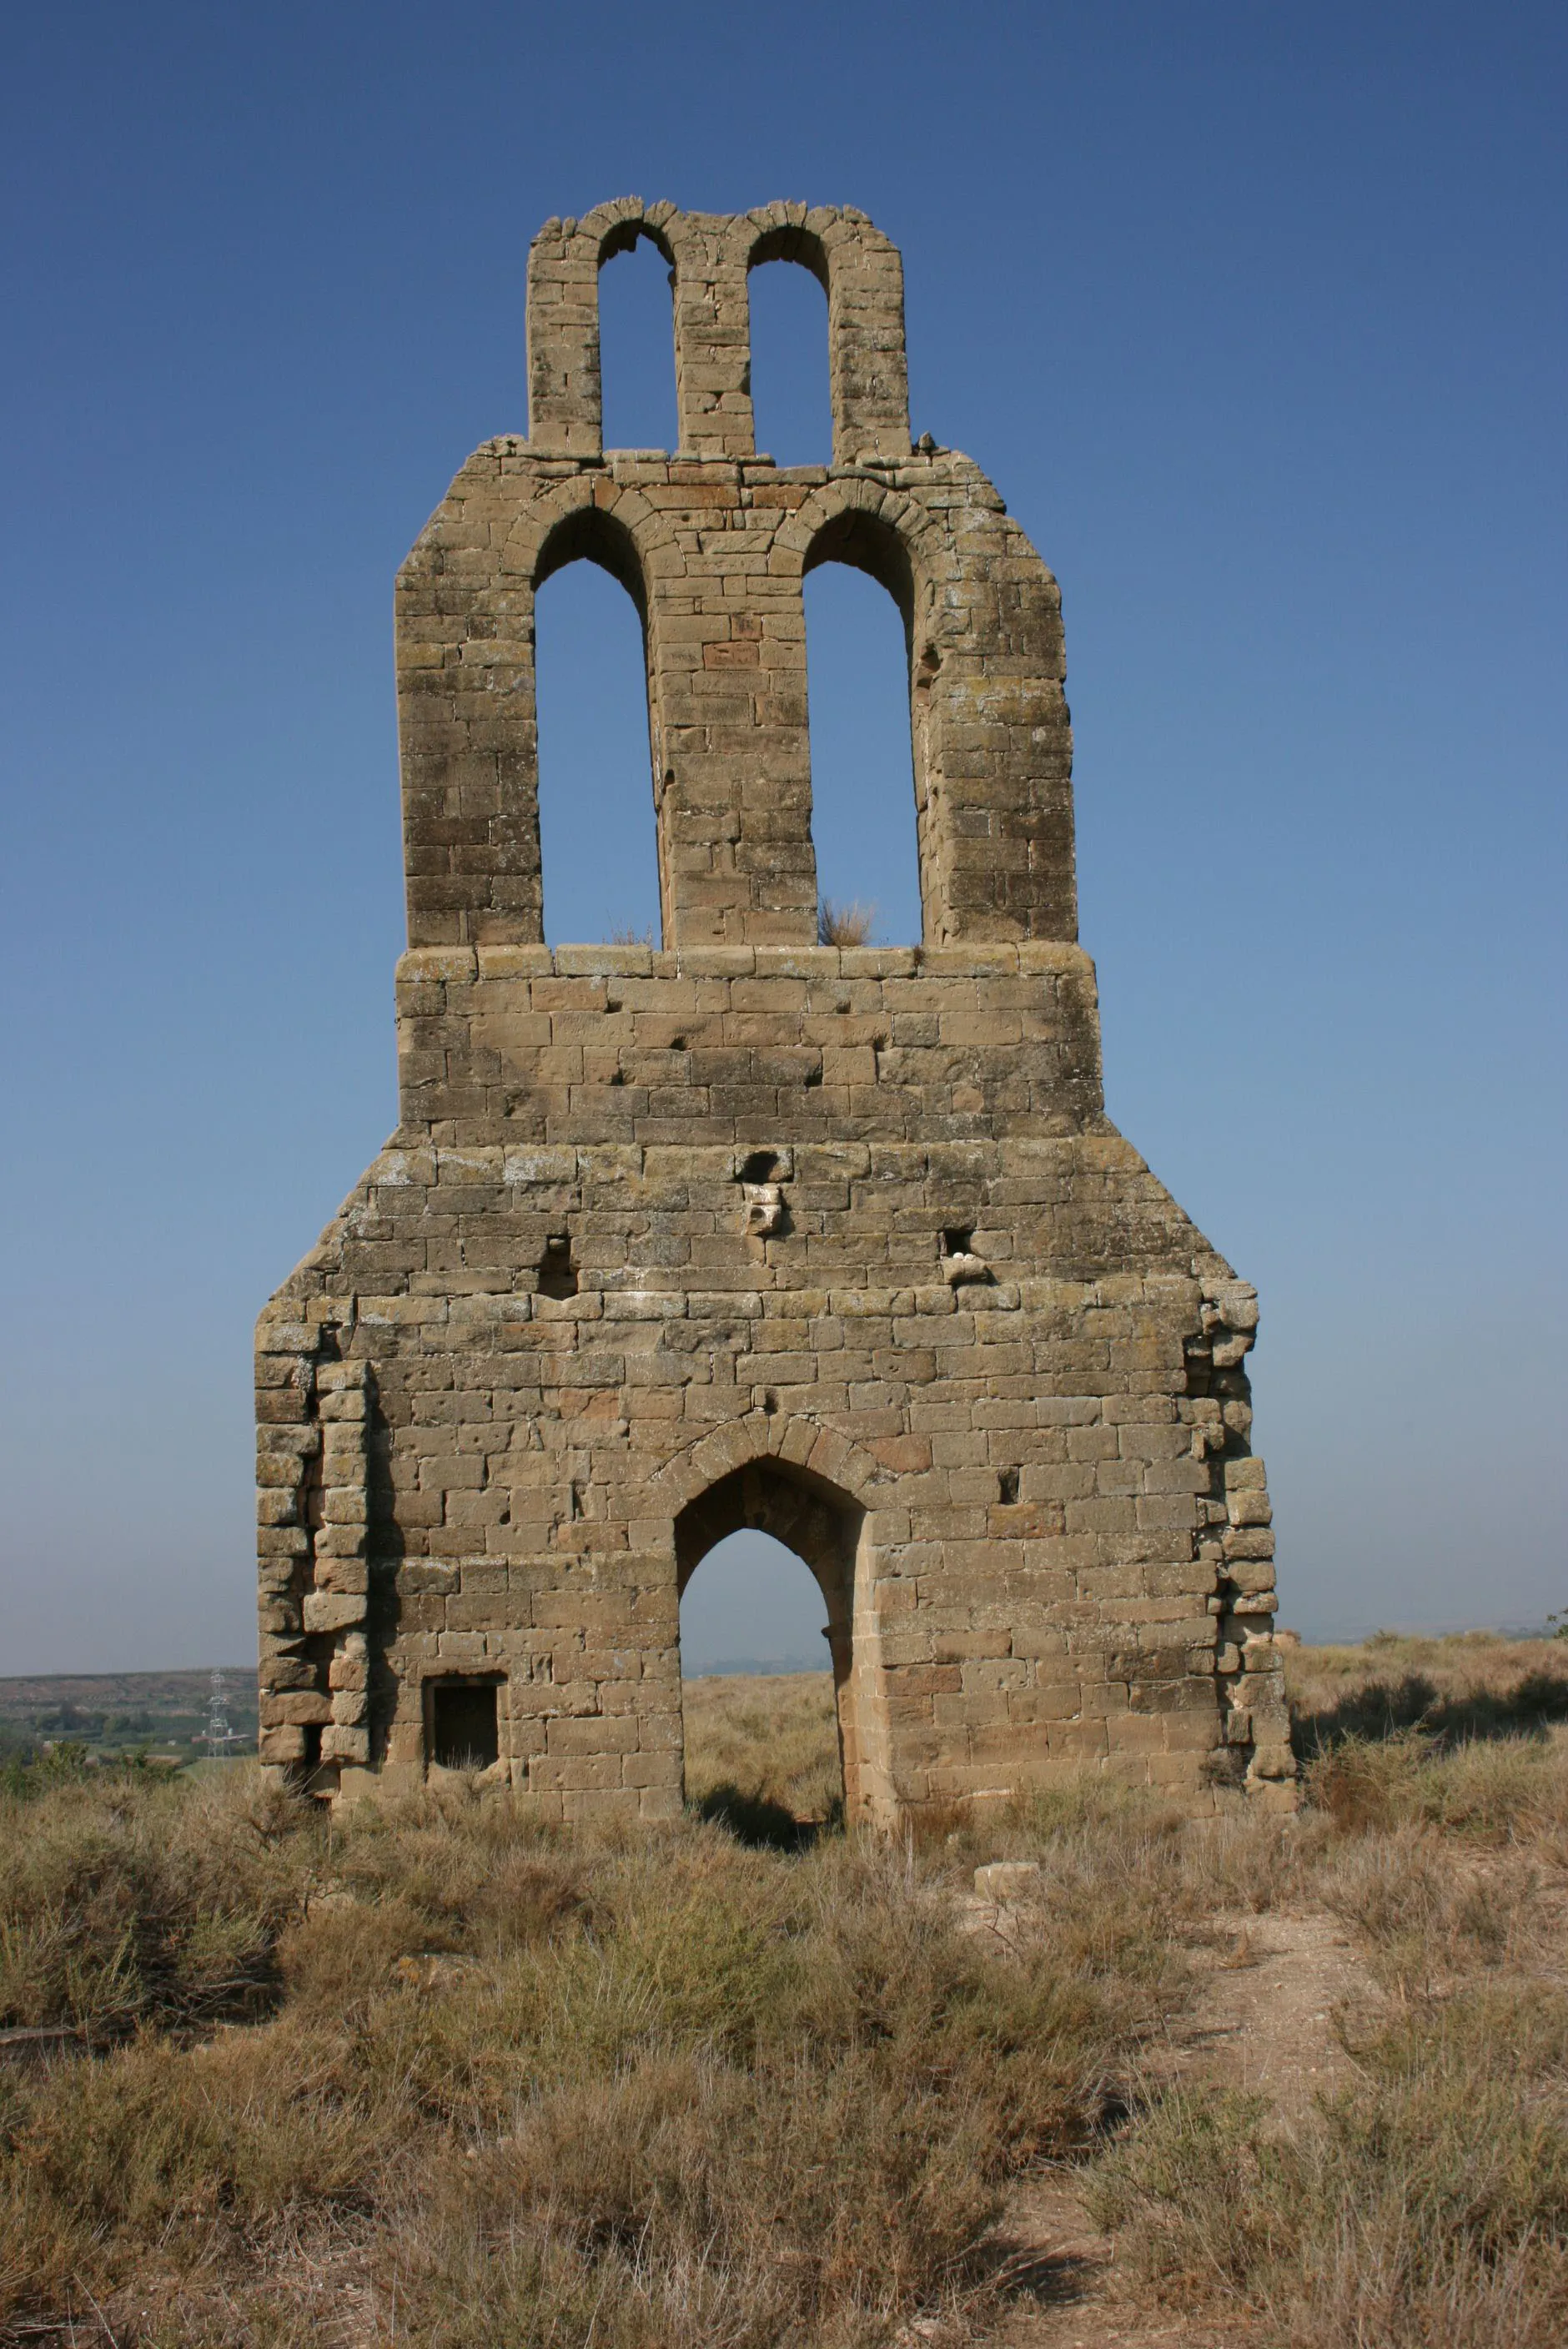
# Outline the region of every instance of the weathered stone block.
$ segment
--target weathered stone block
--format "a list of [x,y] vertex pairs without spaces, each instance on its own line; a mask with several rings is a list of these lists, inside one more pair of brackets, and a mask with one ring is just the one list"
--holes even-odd
[[330,1632],[363,1622],[366,1614],[365,1595],[327,1590],[312,1590],[304,1594],[302,1609],[304,1627],[308,1633]]

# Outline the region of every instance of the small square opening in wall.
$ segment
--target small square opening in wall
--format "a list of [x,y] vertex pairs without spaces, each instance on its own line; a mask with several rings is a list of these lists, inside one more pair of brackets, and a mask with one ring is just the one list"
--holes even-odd
[[562,1233],[549,1236],[538,1269],[537,1282],[539,1294],[554,1300],[562,1300],[577,1295],[579,1287],[577,1268],[573,1257],[569,1234]]
[[429,1760],[440,1766],[457,1769],[483,1769],[499,1760],[498,1683],[494,1681],[453,1676],[428,1682],[429,1711]]

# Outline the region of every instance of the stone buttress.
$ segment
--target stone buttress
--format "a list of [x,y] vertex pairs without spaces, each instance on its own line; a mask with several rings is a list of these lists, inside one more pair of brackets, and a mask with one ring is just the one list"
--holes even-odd
[[[900,256],[860,213],[783,205],[722,219],[626,201],[540,233],[529,275],[530,437],[494,439],[465,463],[398,578],[397,659],[409,945],[396,982],[402,1112],[397,1133],[261,1319],[257,1337],[263,1758],[341,1794],[469,1760],[549,1816],[676,1815],[683,1799],[679,1591],[711,1545],[745,1525],[776,1533],[817,1573],[827,1600],[850,1816],[883,1824],[1088,1767],[1208,1803],[1233,1787],[1288,1803],[1295,1782],[1273,1632],[1274,1543],[1244,1369],[1257,1303],[1103,1114],[1095,976],[1077,939],[1068,719],[1057,585],[985,477],[959,453],[909,439]],[[535,593],[554,569],[584,556],[624,583],[644,622],[664,947],[543,945],[533,660]],[[829,558],[862,566],[896,598],[908,640],[923,943],[888,951],[818,946],[802,579]],[[777,256],[810,265],[828,291],[834,452],[830,467],[779,468],[752,450],[748,272]],[[672,268],[680,443],[675,453],[602,450],[596,291],[603,260],[645,235]]]

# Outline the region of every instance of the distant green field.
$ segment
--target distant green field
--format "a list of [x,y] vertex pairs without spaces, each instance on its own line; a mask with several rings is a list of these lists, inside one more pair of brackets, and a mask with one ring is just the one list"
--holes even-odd
[[[206,1755],[208,1724],[213,1692],[209,1670],[137,1673],[43,1675],[0,1678],[0,1760],[8,1754],[34,1755],[50,1745],[71,1744],[105,1755],[144,1749],[190,1759]],[[232,1735],[228,1750],[235,1754],[254,1753],[257,1728],[257,1685],[254,1667],[223,1667],[222,1709]]]

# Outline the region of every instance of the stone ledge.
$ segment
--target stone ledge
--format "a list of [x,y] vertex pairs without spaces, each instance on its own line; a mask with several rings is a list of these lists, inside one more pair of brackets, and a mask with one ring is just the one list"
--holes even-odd
[[584,944],[550,947],[542,945],[426,946],[407,948],[399,957],[396,974],[399,985],[475,984],[494,979],[618,977],[635,978],[795,977],[814,978],[965,979],[1058,974],[1094,979],[1093,961],[1083,948],[1071,941],[1023,940],[922,947],[851,947],[779,945],[711,947],[663,950],[641,945]]

